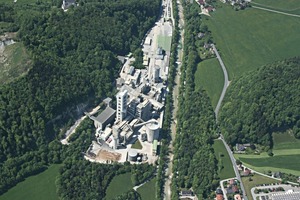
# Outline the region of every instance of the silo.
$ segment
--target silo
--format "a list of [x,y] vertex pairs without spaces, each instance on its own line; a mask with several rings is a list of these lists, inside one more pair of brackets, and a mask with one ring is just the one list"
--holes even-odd
[[159,125],[157,121],[156,120],[152,120],[152,122],[147,124],[146,125],[147,140],[152,143],[154,139],[158,139],[159,135]]
[[160,69],[159,66],[155,66],[154,69],[153,74],[153,78],[155,83],[159,82],[160,73]]
[[137,159],[137,151],[133,149],[130,149],[128,152],[128,161],[136,161]]

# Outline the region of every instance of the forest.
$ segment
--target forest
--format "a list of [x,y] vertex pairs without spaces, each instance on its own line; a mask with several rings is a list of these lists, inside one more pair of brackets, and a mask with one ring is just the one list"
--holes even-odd
[[199,199],[208,199],[212,198],[212,191],[218,185],[217,168],[217,162],[214,155],[212,145],[213,139],[217,134],[217,128],[214,111],[210,103],[209,97],[203,89],[195,90],[194,77],[195,71],[197,67],[197,63],[201,62],[198,51],[199,47],[198,37],[197,36],[200,31],[201,18],[199,14],[198,6],[196,4],[184,3],[185,30],[184,37],[184,54],[183,63],[181,67],[181,71],[179,103],[179,109],[177,115],[178,122],[177,125],[177,132],[174,147],[173,174],[174,173],[172,184],[172,199],[178,199],[180,190],[192,189]]
[[60,129],[73,116],[69,115],[79,103],[87,103],[92,106],[98,103],[104,98],[113,94],[113,83],[121,64],[117,59],[117,55],[124,55],[131,51],[135,51],[139,46],[144,35],[153,24],[158,16],[160,1],[133,0],[127,1],[114,0],[112,1],[82,2],[80,6],[71,8],[66,12],[48,3],[42,3],[30,5],[24,4],[0,4],[0,10],[5,10],[0,16],[0,21],[11,24],[4,31],[17,31],[17,40],[23,43],[29,51],[33,62],[33,66],[26,76],[20,78],[13,82],[0,86],[0,136],[1,140],[0,151],[0,194],[28,176],[39,172],[49,164],[62,162],[65,157],[65,147],[61,146],[57,139],[61,138]]
[[279,131],[292,130],[295,137],[300,139],[300,78],[300,57],[295,57],[263,66],[256,71],[252,71],[244,75],[237,80],[232,82],[226,94],[220,115],[220,125],[225,138],[231,145],[238,143],[257,143],[272,148],[272,132]]

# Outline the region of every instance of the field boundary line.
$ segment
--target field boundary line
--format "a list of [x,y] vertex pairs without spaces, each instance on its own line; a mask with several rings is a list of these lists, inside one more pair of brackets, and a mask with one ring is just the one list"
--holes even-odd
[[294,17],[299,17],[300,19],[300,15],[292,14],[287,13],[283,12],[270,9],[260,7],[256,6],[252,6],[252,8],[254,8],[267,11],[280,14]]

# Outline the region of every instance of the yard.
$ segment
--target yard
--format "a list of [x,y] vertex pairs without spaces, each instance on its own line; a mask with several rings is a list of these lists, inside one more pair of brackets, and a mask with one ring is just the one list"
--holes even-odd
[[139,140],[137,139],[133,145],[132,144],[131,148],[138,149],[142,149],[142,146]]
[[156,178],[154,178],[152,179],[144,185],[137,189],[137,191],[141,196],[142,200],[156,200],[155,193],[156,195],[155,186],[156,182]]
[[235,175],[232,164],[226,149],[222,141],[220,140],[214,140],[213,148],[214,148],[216,159],[217,157],[218,163],[218,168],[219,166],[218,174],[221,180],[235,177]]
[[132,189],[133,189],[133,184],[131,180],[131,173],[124,173],[126,174],[121,174],[117,176],[114,177],[108,187],[106,191],[106,195],[105,199],[108,200],[110,200]]
[[229,73],[229,79],[232,80],[244,73],[251,70],[254,70],[265,64],[291,57],[299,55],[300,49],[299,41],[300,39],[300,22],[299,18],[264,11],[252,8],[240,11],[234,11],[231,6],[218,2],[217,5],[217,10],[211,14],[211,17],[203,17],[203,21],[212,33],[213,40],[217,47]]
[[269,170],[274,171],[279,171],[296,175],[300,175],[299,167],[300,165],[300,141],[293,136],[290,131],[283,133],[274,133],[273,136],[274,145],[273,152],[274,156],[270,157],[265,151],[259,155],[234,154],[234,156],[243,162],[247,166],[251,168],[260,172],[265,173]]
[[219,98],[221,94],[224,83],[224,78],[222,70],[220,65],[217,59],[213,58],[214,59],[209,59],[202,61],[198,64],[196,73],[195,74],[195,84],[196,88],[198,88],[203,87],[207,92],[211,100],[213,108],[215,108],[218,102]]
[[242,177],[242,181],[244,185],[247,195],[247,196],[249,200],[253,200],[251,193],[251,188],[255,187],[257,185],[263,184],[278,183],[279,181],[259,175],[255,174],[255,175],[250,178],[251,177]]
[[55,183],[56,177],[58,174],[60,165],[51,165],[48,169],[41,173],[30,177],[25,179],[25,181],[21,182],[14,187],[9,190],[1,196],[0,195],[0,200],[41,200],[39,199],[48,200],[57,200],[59,199],[56,193],[56,188]]

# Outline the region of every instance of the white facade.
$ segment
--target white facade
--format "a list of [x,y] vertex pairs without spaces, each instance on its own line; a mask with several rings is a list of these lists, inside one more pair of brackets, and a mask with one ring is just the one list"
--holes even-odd
[[117,110],[116,121],[121,121],[126,117],[127,113],[127,100],[128,94],[127,90],[123,90],[125,91],[120,92],[116,95],[117,101]]

